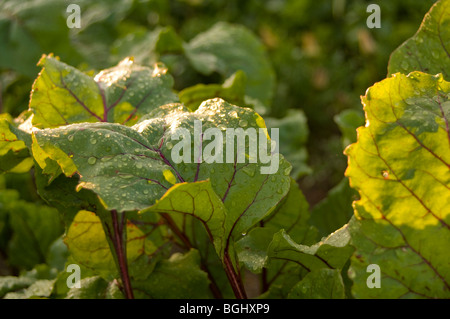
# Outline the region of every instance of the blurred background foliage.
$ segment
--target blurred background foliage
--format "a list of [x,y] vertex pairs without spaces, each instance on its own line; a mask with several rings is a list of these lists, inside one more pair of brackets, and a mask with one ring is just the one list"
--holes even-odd
[[[239,100],[242,104],[252,105],[263,114],[269,127],[285,127],[287,135],[281,137],[281,151],[294,165],[294,175],[311,206],[325,215],[340,204],[332,204],[333,200],[351,202],[354,197],[342,177],[346,166],[346,159],[342,152],[345,147],[356,140],[355,128],[365,123],[360,98],[369,86],[386,77],[388,60],[391,52],[416,32],[424,15],[435,1],[431,0],[407,0],[375,1],[353,0],[140,0],[94,1],[64,1],[58,0],[8,1],[0,0],[0,113],[8,112],[15,117],[28,108],[30,88],[40,69],[36,65],[42,54],[52,52],[66,63],[92,74],[117,63],[126,56],[133,55],[138,63],[149,65],[159,60],[164,62],[175,80],[175,89],[188,98],[195,96],[196,91],[192,87],[199,84],[223,84],[223,89],[233,97],[240,88],[236,83],[247,80],[246,100]],[[11,188],[19,191],[21,199],[37,201],[28,173],[21,176],[3,175],[0,184],[1,189]],[[215,37],[221,37],[219,20],[245,27],[249,29],[228,37],[228,47],[214,47]],[[234,68],[228,69],[218,60],[214,68],[199,57],[199,52],[218,51],[229,53],[228,61],[237,61]],[[81,29],[69,29],[66,24],[67,15],[66,8],[71,2],[81,6]],[[367,29],[367,5],[377,2],[381,8],[381,29]],[[47,259],[47,246],[35,260],[19,259],[14,266],[19,269]],[[247,60],[231,49],[249,45],[255,54]],[[257,91],[250,85],[257,81],[263,90]],[[325,234],[330,231],[324,224],[320,230]],[[241,66],[246,74],[234,73]],[[323,200],[331,189],[332,199]],[[249,34],[253,34],[259,41],[254,42]],[[216,26],[216,33],[207,32]],[[251,69],[255,62],[260,68]],[[9,201],[4,197],[2,206]]]

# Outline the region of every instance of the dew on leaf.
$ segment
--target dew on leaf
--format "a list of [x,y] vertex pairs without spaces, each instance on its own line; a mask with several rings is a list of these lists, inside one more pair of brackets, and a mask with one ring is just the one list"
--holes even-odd
[[405,60],[401,63],[401,67],[406,70],[409,68],[409,63]]
[[135,176],[131,174],[120,174],[119,176],[124,179],[129,179]]
[[234,111],[230,111],[228,114],[229,116],[234,118],[238,118],[238,116],[237,112],[233,110]]
[[438,59],[439,57],[439,53],[437,51],[433,50],[431,53],[433,57],[433,58]]
[[239,126],[242,127],[246,127],[248,124],[249,123],[245,120],[240,120],[239,122]]
[[285,176],[289,176],[291,171],[291,167],[289,167],[284,170],[284,174]]
[[242,168],[243,172],[247,174],[248,176],[253,177],[255,174],[255,165],[248,165]]

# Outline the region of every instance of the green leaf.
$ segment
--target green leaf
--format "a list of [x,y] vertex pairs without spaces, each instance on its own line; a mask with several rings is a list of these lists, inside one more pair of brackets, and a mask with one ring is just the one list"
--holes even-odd
[[61,236],[52,243],[48,250],[46,259],[49,267],[61,271],[64,269],[65,265],[68,255],[68,250],[66,245],[64,244],[62,236]]
[[38,165],[35,165],[34,179],[39,196],[50,206],[57,208],[62,217],[66,230],[70,225],[73,219],[79,210],[85,210],[95,212],[99,211],[103,207],[97,195],[88,189],[75,190],[79,182],[79,176],[74,176],[69,178],[62,174],[57,177],[49,183],[49,178]]
[[[108,243],[107,236],[109,236],[109,226],[103,226],[100,218],[92,212],[84,211],[80,211],[75,217],[67,232],[65,240],[72,258],[78,264],[89,269],[94,273],[109,281],[119,276],[115,267],[115,262]],[[153,269],[155,260],[154,255],[160,252],[163,242],[160,237],[157,219],[158,216],[149,216],[147,219],[139,221],[144,225],[140,228],[131,221],[127,223],[127,245],[126,250],[130,276],[139,279],[146,278]],[[107,234],[105,234],[104,227],[106,227]]]
[[26,277],[4,276],[0,276],[0,298],[3,298],[7,293],[12,292],[18,291],[22,289],[26,288],[33,284],[36,280],[32,278]]
[[413,71],[421,71],[430,74],[443,73],[445,80],[450,80],[450,0],[440,0],[432,6],[430,10],[425,16],[423,21],[419,29],[415,35],[400,46],[397,50],[392,53],[389,63],[388,70],[388,74],[392,75],[397,72],[407,74]]
[[172,26],[166,26],[164,27],[157,27],[151,31],[144,27],[140,28],[136,28],[131,32],[126,34],[125,37],[118,39],[114,42],[112,52],[122,59],[123,58],[129,56],[133,56],[138,63],[146,65],[152,64],[160,60],[160,56],[164,54],[175,53],[184,53],[183,41],[176,33]]
[[0,4],[0,43],[2,43],[2,49],[0,52],[0,67],[4,69],[12,69],[31,78],[35,77],[39,71],[35,64],[40,55],[47,50],[51,49],[65,57],[70,59],[79,61],[80,56],[71,43],[69,35],[70,31],[66,23],[66,14],[67,4],[57,0],[47,0],[45,1],[30,1],[19,3],[15,1],[2,1]]
[[144,114],[161,105],[178,101],[177,96],[172,92],[173,78],[166,73],[167,69],[161,65],[155,65],[151,67],[145,67],[134,64],[132,59],[128,58],[121,61],[117,66],[101,71],[93,78],[70,66],[61,62],[50,55],[42,57],[38,65],[44,67],[33,85],[33,89],[30,102],[30,110],[34,113],[33,126],[40,128],[50,128],[73,123],[88,122],[116,122],[130,125],[135,123]]
[[248,269],[254,273],[261,273],[262,270],[266,265],[268,258],[267,253],[267,249],[270,244],[272,240],[273,235],[273,231],[267,228],[257,227],[249,231],[243,238],[236,242],[236,249],[238,257],[239,262],[243,263],[246,267]]
[[72,288],[69,290],[65,299],[123,299],[124,297],[118,287],[117,283],[113,282],[109,283],[99,276],[85,278],[80,281],[80,288]]
[[33,162],[29,155],[29,151],[24,141],[20,138],[24,137],[19,132],[19,136],[16,135],[20,130],[14,127],[11,116],[8,114],[0,114],[0,173],[9,172],[20,173],[29,171],[33,163]]
[[[238,254],[238,259],[250,270],[256,273],[260,273],[263,267],[267,266],[268,257],[267,252],[269,246],[275,234],[281,230],[287,228],[286,232],[297,242],[307,244],[311,244],[315,242],[316,232],[308,223],[309,217],[308,204],[304,196],[298,187],[296,181],[291,178],[290,190],[286,196],[269,215],[260,222],[258,227],[256,227],[243,236],[236,244],[236,250]],[[271,269],[267,271],[267,280],[270,281],[274,276],[279,277],[282,269],[286,266],[284,262],[280,262],[279,268],[272,265]]]
[[[108,123],[86,123],[69,125],[54,129],[36,130],[35,135],[40,146],[51,158],[59,163],[68,176],[76,172],[81,175],[79,187],[90,189],[99,195],[108,209],[122,211],[143,209],[152,205],[176,182],[190,182],[209,179],[214,190],[228,208],[238,215],[245,215],[237,222],[235,232],[243,232],[247,226],[241,225],[243,220],[251,219],[255,223],[280,201],[288,191],[290,166],[281,155],[273,153],[271,159],[279,164],[277,172],[271,176],[260,172],[271,164],[253,163],[196,163],[190,157],[190,163],[175,163],[171,161],[174,146],[184,142],[183,138],[179,141],[172,135],[177,128],[186,128],[189,132],[189,145],[194,144],[200,133],[194,130],[195,121],[202,121],[203,133],[209,128],[219,128],[224,132],[226,127],[233,128],[239,127],[243,128],[264,129],[264,122],[260,116],[250,109],[244,109],[229,104],[219,99],[205,101],[196,112],[189,112],[183,106],[175,104],[165,106],[152,112],[141,122],[131,127]],[[224,153],[233,151],[235,155],[249,155],[249,146],[247,142],[244,149],[238,150],[238,144],[227,150],[226,138],[222,138]],[[205,143],[203,150],[210,145]]]
[[267,57],[262,44],[256,36],[243,26],[234,25],[223,22],[219,22],[210,29],[205,32],[199,34],[184,46],[186,54],[192,65],[198,72],[207,75],[217,72],[224,78],[229,77],[238,70],[243,70],[247,76],[247,81],[246,94],[251,97],[258,99],[265,105],[269,105],[273,95],[275,83],[275,79],[274,72]]
[[308,139],[309,132],[306,117],[302,110],[290,109],[285,117],[280,119],[276,118],[266,117],[265,121],[268,128],[279,128],[280,149],[280,153],[284,155],[289,162],[293,167],[291,175],[294,179],[298,179],[303,176],[312,172],[311,168],[307,164],[308,155],[306,147],[306,143]]
[[311,246],[295,243],[284,229],[275,234],[267,252],[268,257],[267,266],[267,271],[268,275],[266,279],[268,287],[267,291],[261,295],[261,298],[288,298],[292,290],[298,284],[310,273],[319,271],[323,269],[328,269],[341,271],[347,263],[349,258],[354,250],[349,244],[350,237],[346,226],[319,242]]
[[295,243],[283,229],[275,235],[271,244],[268,250],[268,255],[270,259],[279,260],[285,260],[293,262],[297,264],[308,271],[308,272],[323,268],[336,269],[342,269],[354,250],[349,244],[350,236],[346,226],[329,235],[329,236],[321,241],[311,246],[308,246]]
[[311,212],[311,217],[310,221],[319,231],[321,237],[326,236],[345,225],[353,215],[352,203],[357,197],[357,192],[350,187],[348,179],[344,178],[342,181],[328,192],[327,197],[314,206]]
[[342,144],[344,149],[349,145],[356,142],[357,138],[356,133],[357,128],[364,125],[364,116],[362,112],[358,110],[348,109],[336,115],[334,118],[335,123],[337,124],[341,132],[342,136]]
[[[352,292],[356,298],[411,298],[415,297],[450,298],[450,268],[448,253],[450,213],[450,135],[449,131],[450,111],[450,83],[443,80],[442,76],[433,76],[419,72],[414,72],[409,75],[397,74],[376,84],[368,90],[362,100],[366,114],[366,126],[358,129],[358,142],[347,148],[346,153],[350,159],[346,174],[350,180],[350,185],[359,192],[361,199],[354,203],[355,218],[350,225],[353,246],[357,247],[350,270],[354,283]],[[365,283],[368,276],[366,269],[369,264],[378,264],[381,269],[381,289],[369,289]]]
[[8,244],[8,248],[9,262],[13,265],[27,269],[31,269],[37,264],[46,262],[47,253],[51,244],[63,233],[63,228],[57,211],[53,208],[20,200],[18,192],[11,190],[0,192],[0,201],[2,208],[8,212],[9,218],[9,222],[12,232],[12,237]]
[[187,254],[175,253],[169,258],[171,259],[160,261],[150,276],[144,281],[140,281],[132,282],[132,285],[135,290],[135,298],[166,299],[202,299],[211,298],[209,287],[209,281],[206,273],[200,269],[200,257],[198,251],[194,250],[190,250]]
[[191,111],[195,111],[200,105],[204,101],[208,99],[219,97],[227,101],[232,104],[246,106],[245,99],[246,76],[244,72],[239,70],[230,76],[222,85],[218,84],[199,84],[185,89],[179,92],[180,101]]
[[38,280],[36,281],[28,287],[20,291],[7,293],[4,297],[4,299],[38,299],[51,297],[50,296],[53,288],[54,280],[47,280]]
[[160,213],[175,213],[191,215],[203,222],[214,245],[219,256],[223,256],[227,243],[225,239],[230,236],[234,225],[240,216],[235,214],[228,216],[227,211],[223,203],[213,190],[209,181],[203,181],[205,182],[185,183],[177,184],[168,190],[166,194],[151,207],[142,211],[142,214],[153,212]]
[[289,294],[288,298],[293,299],[345,299],[345,290],[343,281],[339,270],[323,268],[309,273],[299,282],[295,285]]

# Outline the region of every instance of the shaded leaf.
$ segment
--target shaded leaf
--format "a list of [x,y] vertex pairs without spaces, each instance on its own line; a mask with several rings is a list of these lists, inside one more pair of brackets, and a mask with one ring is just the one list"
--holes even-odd
[[180,101],[188,108],[194,112],[199,107],[202,102],[208,99],[219,97],[227,101],[232,104],[243,106],[246,106],[245,99],[246,76],[244,72],[239,70],[229,77],[222,85],[218,84],[198,84],[194,86],[186,88],[179,92]]
[[288,298],[293,299],[345,299],[345,293],[344,284],[339,270],[323,268],[309,273],[299,282],[295,285],[289,294]]
[[2,205],[1,209],[7,211],[9,218],[9,223],[12,233],[12,237],[8,244],[8,248],[9,262],[13,265],[27,269],[31,269],[37,264],[46,262],[47,253],[51,244],[63,233],[63,228],[57,211],[53,208],[34,203],[30,203],[19,199],[19,194],[13,190],[0,191],[0,201]]
[[350,144],[356,142],[357,137],[356,132],[357,128],[364,125],[364,116],[362,112],[358,110],[348,109],[336,115],[334,118],[335,123],[337,124],[341,132],[342,136],[342,142],[343,148],[347,147]]
[[161,261],[156,267],[150,276],[144,281],[133,282],[132,285],[134,289],[136,298],[167,299],[200,299],[211,298],[209,287],[209,281],[206,273],[200,269],[200,257],[198,251],[192,250],[185,254],[176,253],[171,256],[170,259]]
[[124,38],[120,38],[115,41],[113,46],[112,53],[122,58],[129,56],[133,56],[138,63],[146,65],[152,64],[160,60],[160,55],[171,53],[180,53],[184,52],[183,41],[176,33],[174,29],[170,26],[166,26],[164,27],[156,27],[154,30],[150,31],[146,28],[135,29],[132,33],[128,33]]
[[312,208],[310,221],[319,231],[320,236],[323,237],[333,232],[348,223],[353,214],[352,202],[357,198],[357,192],[350,187],[348,179],[344,178],[340,183],[330,190],[325,198]]
[[331,234],[320,242],[310,246],[303,245],[295,243],[283,229],[275,235],[271,244],[268,250],[268,255],[270,259],[279,260],[287,260],[295,263],[309,272],[322,268],[337,269],[342,269],[354,250],[349,244],[350,239],[350,235],[346,226]]
[[265,117],[265,121],[268,128],[279,128],[280,149],[280,153],[283,154],[292,166],[291,176],[295,179],[298,179],[303,176],[312,172],[311,168],[307,164],[308,155],[306,147],[306,143],[309,135],[309,131],[305,114],[300,110],[295,110],[291,109],[284,118],[279,119],[277,118]]
[[205,32],[199,34],[195,37],[187,44],[185,44],[185,51],[186,55],[195,69],[202,74],[209,75],[216,71],[225,78],[229,77],[238,70],[242,70],[246,73],[248,81],[247,82],[246,93],[251,97],[258,99],[265,105],[269,105],[273,95],[275,80],[274,72],[265,53],[264,48],[256,36],[243,26],[234,25],[223,22],[219,22],[210,29]]
[[[315,242],[316,231],[308,224],[309,215],[308,204],[304,196],[298,187],[296,181],[291,178],[290,190],[286,196],[268,216],[260,222],[258,226],[251,230],[236,243],[236,248],[240,262],[244,263],[249,270],[258,273],[265,267],[268,260],[267,250],[275,234],[281,230],[286,228],[286,232],[297,242],[307,244],[311,244]],[[266,273],[267,281],[271,281],[272,277],[279,276],[285,265],[281,261],[279,267],[272,266],[270,270]]]

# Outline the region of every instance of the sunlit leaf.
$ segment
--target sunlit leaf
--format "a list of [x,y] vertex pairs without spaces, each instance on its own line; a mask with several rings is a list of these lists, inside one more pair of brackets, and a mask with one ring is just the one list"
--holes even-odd
[[[361,200],[354,202],[355,217],[349,227],[352,237],[352,243],[357,249],[353,257],[350,272],[354,283],[352,293],[359,298],[412,298],[417,297],[450,298],[450,268],[448,246],[450,239],[450,135],[449,131],[450,111],[450,83],[443,80],[442,76],[433,76],[414,71],[408,76],[398,74],[372,86],[362,99],[366,115],[366,126],[358,129],[358,142],[345,150],[350,160],[347,171],[351,186],[359,192]],[[366,269],[371,263],[381,266],[381,289],[369,289],[366,283],[368,275]]]
[[166,73],[167,69],[161,65],[155,65],[151,67],[138,66],[129,58],[124,59],[116,66],[99,72],[94,78],[62,62],[50,55],[42,57],[38,65],[44,67],[34,84],[30,102],[30,110],[34,113],[33,126],[41,128],[51,128],[74,123],[87,122],[115,122],[130,125],[135,123],[143,115],[161,105],[178,101],[177,97],[171,90],[173,80],[171,76]]

